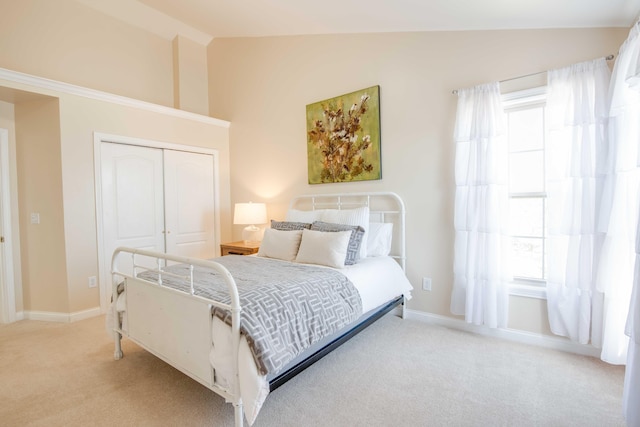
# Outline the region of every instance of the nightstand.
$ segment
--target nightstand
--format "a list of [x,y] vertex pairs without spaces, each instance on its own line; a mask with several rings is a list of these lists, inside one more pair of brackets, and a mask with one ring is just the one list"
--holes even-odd
[[259,249],[260,242],[250,242],[239,241],[235,242],[227,243],[220,245],[221,249],[221,256],[230,255],[249,255],[257,253]]

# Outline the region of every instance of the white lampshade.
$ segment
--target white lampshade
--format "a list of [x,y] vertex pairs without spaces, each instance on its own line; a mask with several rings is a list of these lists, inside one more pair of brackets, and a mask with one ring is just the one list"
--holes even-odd
[[246,241],[260,241],[260,229],[254,225],[257,224],[263,224],[267,222],[266,204],[262,203],[236,203],[234,210],[234,224],[245,225],[250,225],[243,230],[243,239]]

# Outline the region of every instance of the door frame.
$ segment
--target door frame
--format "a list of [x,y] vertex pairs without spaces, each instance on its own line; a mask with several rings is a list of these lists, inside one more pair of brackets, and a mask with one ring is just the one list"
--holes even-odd
[[17,321],[16,308],[16,302],[15,281],[13,259],[13,246],[12,227],[11,204],[10,169],[9,152],[9,141],[7,129],[0,129],[0,189],[1,193],[0,204],[0,214],[2,235],[4,238],[3,248],[0,252],[0,269],[2,270],[0,280],[0,291],[2,295],[0,311],[0,322],[5,323],[11,323]]
[[100,308],[102,313],[106,312],[109,306],[111,293],[106,291],[111,288],[111,269],[110,254],[106,254],[104,246],[105,242],[104,234],[103,213],[102,188],[101,143],[112,143],[156,148],[212,155],[213,161],[213,181],[215,210],[214,211],[214,241],[217,255],[220,242],[220,219],[219,208],[220,204],[219,177],[219,150],[206,148],[145,139],[102,133],[94,131],[94,180],[95,190],[98,266],[98,280],[100,296]]

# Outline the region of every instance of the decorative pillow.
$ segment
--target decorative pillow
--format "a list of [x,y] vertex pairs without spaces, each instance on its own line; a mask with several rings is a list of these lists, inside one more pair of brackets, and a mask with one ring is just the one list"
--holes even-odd
[[359,207],[361,208],[340,210],[332,209],[326,209],[322,211],[321,217],[316,219],[324,222],[340,224],[354,225],[358,225],[362,227],[364,231],[360,248],[360,258],[364,258],[367,257],[367,231],[369,227],[369,216],[370,218],[369,207]]
[[294,261],[296,258],[300,244],[302,235],[302,230],[292,230],[286,231],[267,228],[265,231],[257,256],[279,259],[289,261]]
[[307,211],[303,210],[289,209],[286,216],[286,221],[294,222],[311,223],[316,220],[320,220],[324,210],[311,210]]
[[391,250],[392,238],[393,223],[370,223],[367,242],[367,257],[373,257],[388,256]]
[[360,248],[362,244],[362,240],[365,233],[363,228],[357,225],[337,224],[318,221],[314,221],[310,230],[326,232],[334,232],[351,231],[351,232],[344,265],[353,265],[360,257]]
[[369,207],[365,206],[360,208],[350,209],[330,209],[308,210],[300,210],[292,209],[288,210],[286,217],[286,221],[296,222],[311,223],[315,221],[323,221],[323,222],[361,226],[365,231],[360,248],[360,258],[365,258],[367,255],[366,251],[367,247],[366,243],[367,239],[367,232],[369,225]]
[[336,232],[325,232],[303,229],[302,236],[298,253],[295,262],[317,264],[337,268],[344,268],[347,249],[352,232],[351,230]]
[[279,221],[271,220],[271,228],[273,229],[285,231],[308,229],[312,228],[311,227],[311,223],[297,222]]

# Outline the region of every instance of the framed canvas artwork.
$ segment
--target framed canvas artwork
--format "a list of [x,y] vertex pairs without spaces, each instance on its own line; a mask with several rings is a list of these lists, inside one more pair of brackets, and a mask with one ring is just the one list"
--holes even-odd
[[360,181],[381,179],[380,120],[379,85],[311,104],[306,107],[308,165],[308,179],[310,184]]

